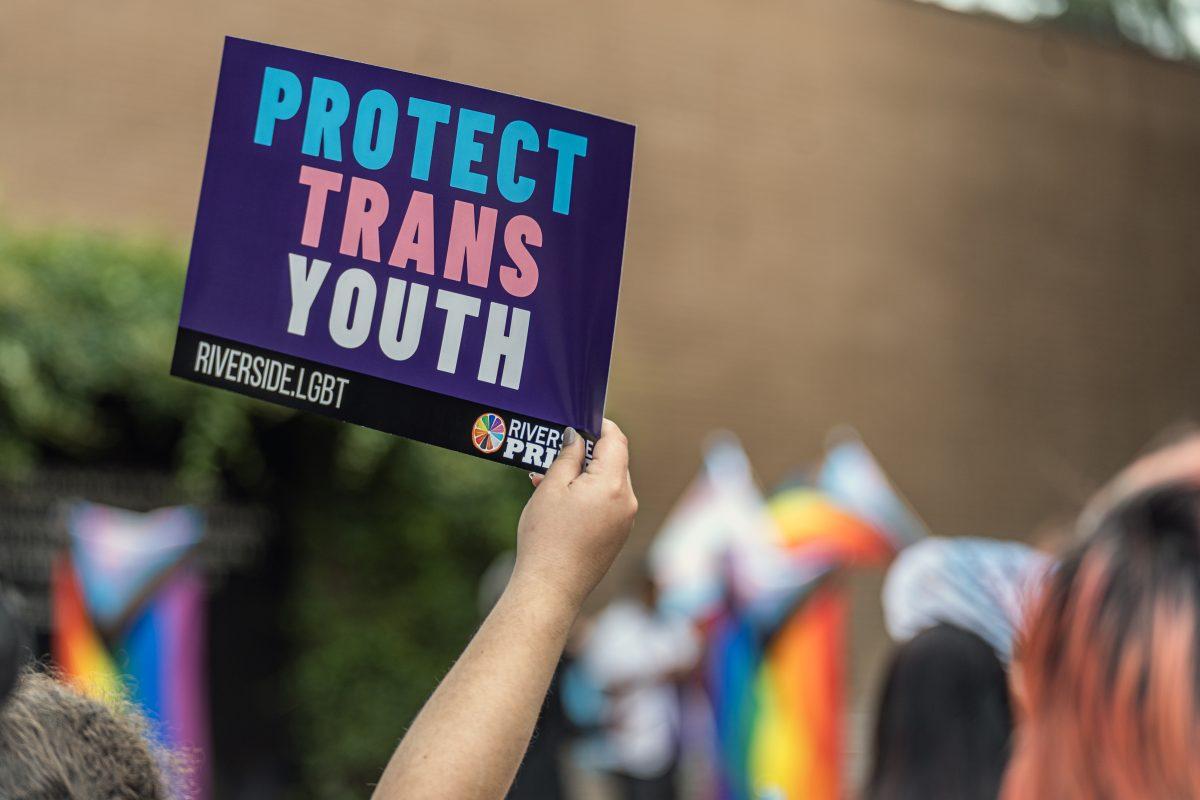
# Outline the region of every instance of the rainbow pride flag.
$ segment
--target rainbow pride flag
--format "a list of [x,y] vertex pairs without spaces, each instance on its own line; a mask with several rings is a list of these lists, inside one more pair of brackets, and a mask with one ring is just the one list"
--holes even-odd
[[189,508],[170,508],[142,514],[90,503],[78,503],[68,511],[69,549],[57,559],[52,572],[53,657],[64,677],[84,692],[99,699],[125,697],[144,712],[159,743],[188,762],[187,776],[178,776],[173,797],[207,798],[209,789],[207,696],[205,690],[204,583],[199,570],[189,557],[204,533],[199,515]]
[[[795,595],[773,616],[779,623],[764,636],[761,665],[754,678],[755,717],[748,745],[748,798],[815,798],[819,800],[839,800],[846,795],[843,786],[846,650],[848,603],[838,579],[839,571],[864,567],[882,567],[895,553],[894,541],[883,531],[814,488],[798,487],[780,492],[768,502],[779,538],[779,555],[800,565]],[[804,580],[816,564],[820,578]]]
[[706,455],[704,467],[685,493],[651,549],[651,562],[666,604],[693,617],[707,635],[702,679],[711,708],[715,741],[710,748],[718,768],[715,796],[723,800],[781,800],[785,798],[840,800],[845,794],[843,783],[847,601],[838,582],[838,573],[849,568],[884,566],[900,548],[924,535],[924,526],[893,489],[872,456],[856,437],[843,434],[834,441],[811,481],[787,487],[766,501],[754,480],[748,459],[732,436],[718,437]]

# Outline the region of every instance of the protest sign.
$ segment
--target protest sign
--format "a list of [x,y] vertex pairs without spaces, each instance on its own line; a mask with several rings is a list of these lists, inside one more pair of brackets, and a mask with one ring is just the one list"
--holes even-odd
[[602,420],[617,302],[632,163],[634,127],[582,112],[441,80],[229,37],[225,45],[172,371],[178,376],[536,471],[545,471],[556,453],[566,425],[595,436]]

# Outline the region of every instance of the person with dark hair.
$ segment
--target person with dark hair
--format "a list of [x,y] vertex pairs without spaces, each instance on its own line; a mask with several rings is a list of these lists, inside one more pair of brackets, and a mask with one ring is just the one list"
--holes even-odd
[[0,798],[34,800],[167,800],[167,783],[163,771],[165,757],[159,757],[149,743],[143,719],[134,710],[119,702],[107,704],[85,697],[47,674],[27,669],[21,673],[12,692],[0,709]]
[[[1021,712],[1012,761],[1003,789],[1004,800],[1035,798],[1132,800],[1200,797],[1200,534],[1200,485],[1194,482],[1199,461],[1185,457],[1198,441],[1194,438],[1125,473],[1125,485],[1081,545],[1063,561],[1036,605],[1016,650],[1015,695]],[[1156,487],[1150,479],[1157,475],[1191,479]],[[1128,493],[1135,482],[1141,490]]]
[[991,646],[977,635],[951,625],[940,624],[925,630],[896,649],[889,667],[880,700],[874,735],[874,758],[863,800],[996,800],[1009,753],[1012,724],[1006,670]]

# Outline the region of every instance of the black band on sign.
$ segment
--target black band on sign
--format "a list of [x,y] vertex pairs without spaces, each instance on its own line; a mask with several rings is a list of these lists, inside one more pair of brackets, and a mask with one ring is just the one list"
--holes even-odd
[[[564,425],[339,368],[182,327],[179,328],[170,374],[293,408],[369,427],[485,459],[513,465],[529,471],[544,472],[557,448],[549,446],[560,439]],[[527,431],[544,427],[552,440],[521,442],[519,451],[509,440],[508,432],[515,420]]]

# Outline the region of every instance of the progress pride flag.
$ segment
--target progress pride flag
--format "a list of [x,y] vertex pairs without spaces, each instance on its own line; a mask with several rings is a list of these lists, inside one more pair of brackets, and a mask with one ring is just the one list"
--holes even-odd
[[624,123],[488,90],[229,37],[225,45],[172,374],[536,471],[549,467],[566,426],[595,435],[602,419],[616,309],[631,175],[634,128]]

